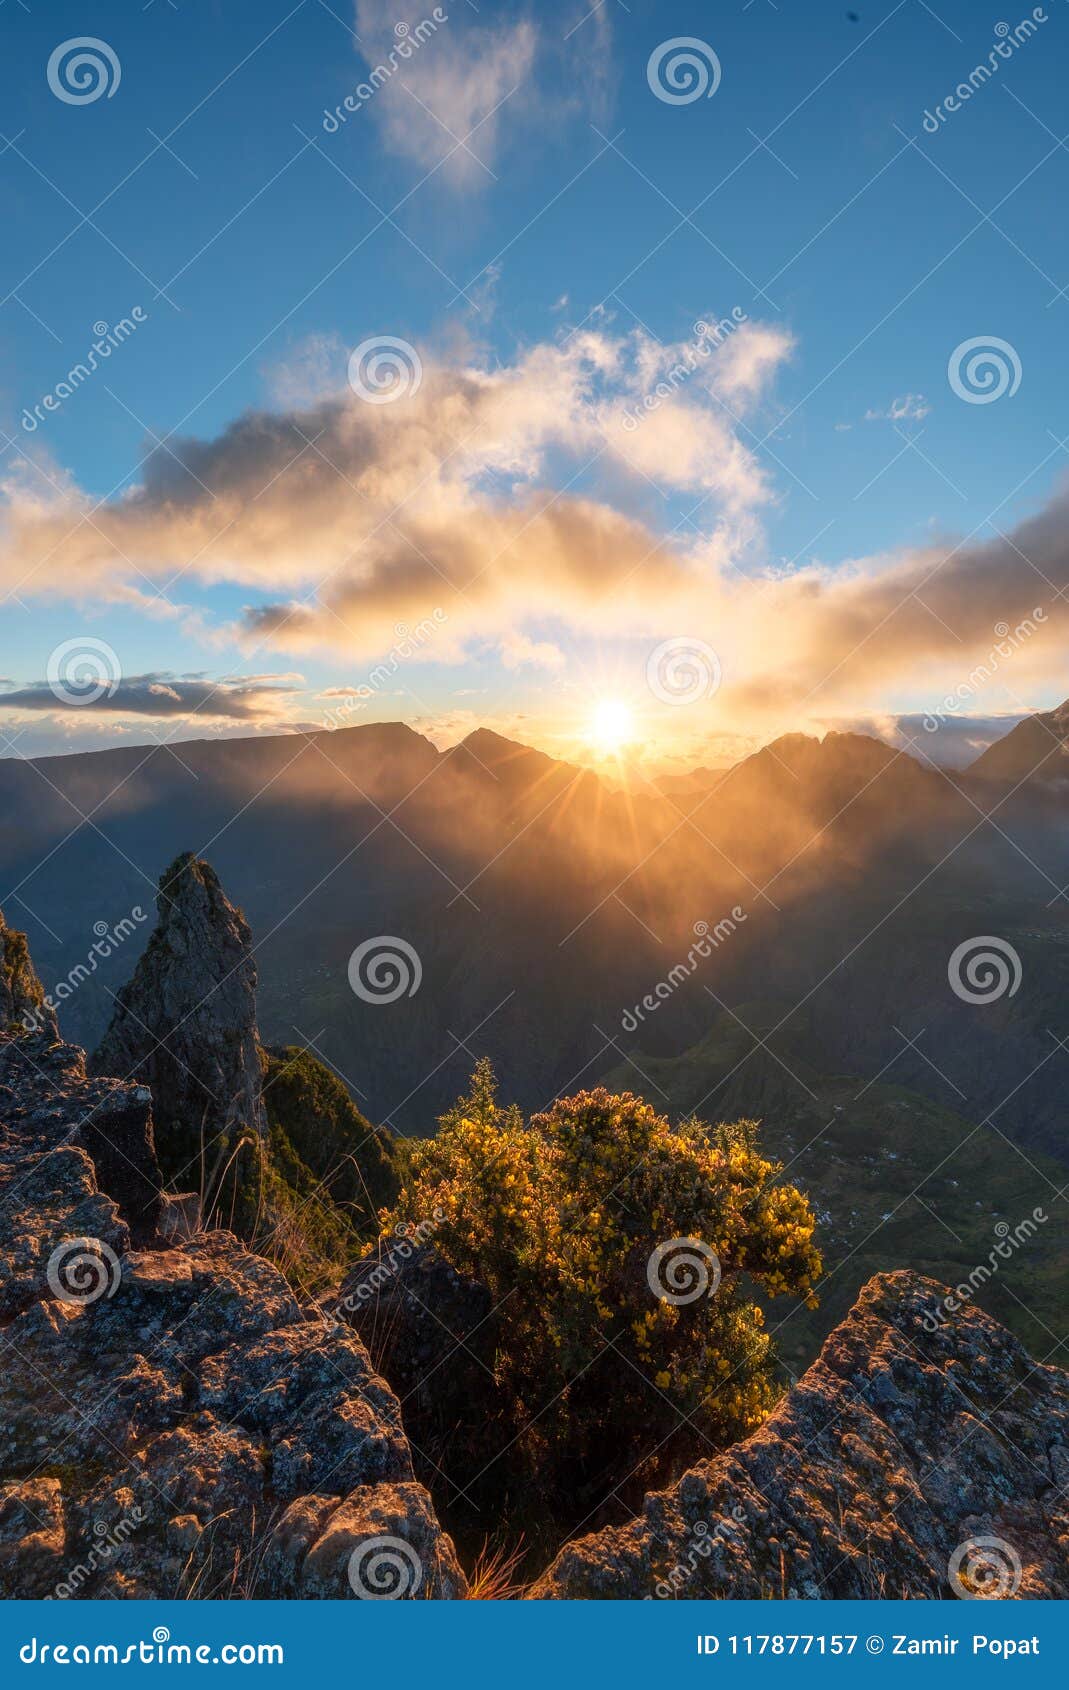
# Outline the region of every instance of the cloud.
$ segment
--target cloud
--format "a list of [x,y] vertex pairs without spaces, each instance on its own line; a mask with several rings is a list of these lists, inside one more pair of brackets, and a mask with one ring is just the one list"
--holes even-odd
[[922,551],[864,560],[838,570],[810,568],[769,585],[764,602],[770,625],[790,632],[773,643],[780,656],[775,668],[754,662],[737,695],[740,707],[821,708],[829,701],[866,701],[870,708],[893,691],[920,694],[928,711],[963,714],[986,697],[990,705],[1001,688],[1008,709],[1024,707],[1028,692],[1050,684],[1067,692],[1064,652],[1069,626],[1069,605],[1062,593],[1069,585],[1069,488],[1063,487],[1041,511],[1004,536],[934,544]]
[[[933,711],[956,688],[972,714],[1024,708],[1039,686],[1065,692],[1064,655],[1069,617],[1069,489],[1004,536],[951,538],[921,548],[775,571],[764,560],[762,520],[775,488],[751,441],[792,342],[780,327],[745,323],[673,385],[691,342],[663,345],[640,329],[622,332],[603,314],[595,327],[523,348],[509,364],[451,360],[421,345],[422,382],[391,403],[372,405],[339,386],[345,351],[333,390],[287,408],[244,414],[213,440],[171,440],[147,460],[141,485],[103,506],[56,476],[59,492],[23,467],[8,480],[0,542],[0,595],[160,607],[149,588],[179,574],[249,608],[214,638],[240,638],[249,650],[340,655],[349,664],[373,664],[396,646],[398,626],[435,625],[417,660],[448,664],[493,649],[504,663],[558,666],[563,644],[619,642],[641,686],[648,652],[664,639],[691,634],[715,649],[724,675],[719,692],[700,708],[703,732],[779,730],[842,711],[857,716],[885,709],[889,696]],[[164,690],[124,696],[118,708],[165,716],[190,707],[190,677],[150,676]],[[274,680],[258,694],[230,693],[219,709],[238,722],[272,709]]]
[[515,670],[528,665],[558,670],[564,667],[566,661],[564,652],[554,642],[533,640],[521,632],[510,632],[500,641],[499,654],[505,669]]
[[[407,31],[400,34],[393,0],[356,0],[356,27],[373,82],[377,65],[393,71],[378,87],[371,108],[389,148],[428,171],[440,167],[441,174],[457,187],[490,182],[503,126],[509,121],[511,102],[521,100],[535,63],[539,36],[527,18],[494,25],[474,15],[470,20],[453,14],[419,39]],[[407,57],[398,57],[407,44]]]
[[[892,743],[903,746],[921,759],[941,767],[963,768],[980,756],[988,747],[1006,736],[1024,717],[1020,711],[1008,715],[947,717],[934,727],[932,717],[914,714],[900,715],[884,725],[881,735]],[[858,731],[875,731],[870,727]]]
[[[103,506],[69,486],[47,498],[26,468],[8,481],[0,548],[0,589],[93,601],[145,593],[146,584],[182,575],[191,583],[238,585],[253,596],[241,627],[253,643],[291,651],[337,651],[352,659],[372,659],[394,645],[398,622],[410,626],[444,609],[427,658],[456,661],[475,643],[510,641],[513,657],[547,647],[553,626],[642,632],[674,601],[706,594],[717,569],[735,561],[757,533],[758,512],[772,494],[767,474],[719,401],[717,367],[734,411],[757,402],[758,372],[768,381],[791,347],[784,332],[746,324],[706,360],[698,374],[634,424],[634,409],[681,353],[638,330],[616,335],[608,327],[529,347],[510,364],[487,367],[443,361],[424,347],[421,385],[389,404],[368,404],[346,389],[300,407],[243,415],[212,441],[173,439],[146,460],[141,486]],[[700,538],[666,539],[623,503],[660,505],[666,492],[702,499]]]
[[923,395],[910,393],[894,398],[885,409],[868,409],[864,416],[864,421],[887,420],[893,423],[906,420],[921,420],[930,414],[931,406]]
[[81,701],[65,699],[45,680],[0,693],[0,707],[5,713],[40,712],[56,715],[67,709],[127,717],[188,717],[214,721],[278,722],[282,703],[291,699],[302,678],[295,675],[231,677],[212,682],[200,676],[177,678],[169,674],[152,673],[126,677],[96,694],[97,689],[91,686]]

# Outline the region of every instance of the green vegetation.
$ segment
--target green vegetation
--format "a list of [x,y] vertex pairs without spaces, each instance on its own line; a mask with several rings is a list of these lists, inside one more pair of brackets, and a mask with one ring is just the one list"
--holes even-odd
[[26,933],[8,928],[0,911],[0,1002],[7,1012],[5,1031],[19,1035],[25,1030],[23,1017],[43,1008],[45,995],[30,958]]
[[[434,1247],[458,1273],[488,1286],[496,1306],[499,1333],[496,1376],[522,1442],[538,1453],[543,1482],[610,1457],[622,1478],[632,1460],[678,1429],[681,1413],[695,1417],[706,1444],[726,1445],[759,1425],[775,1398],[774,1359],[762,1313],[746,1285],[755,1281],[769,1294],[810,1295],[821,1268],[810,1204],[758,1150],[753,1122],[712,1129],[693,1119],[675,1126],[631,1093],[583,1092],[526,1121],[516,1107],[501,1107],[492,1070],[485,1060],[476,1069],[470,1093],[442,1118],[437,1138],[410,1143],[405,1181],[385,1229],[435,1218]],[[658,1248],[671,1242],[678,1248],[659,1259]]]
[[375,1235],[378,1212],[394,1200],[397,1190],[392,1138],[385,1130],[373,1127],[355,1106],[343,1082],[321,1061],[303,1047],[286,1047],[264,1051],[264,1099],[272,1135],[272,1147],[287,1163],[300,1162],[306,1174],[318,1182],[334,1204],[345,1211],[351,1225],[362,1234]]
[[378,1211],[393,1201],[399,1185],[393,1167],[391,1138],[368,1123],[331,1070],[301,1046],[261,1051],[268,1130],[265,1141],[248,1129],[237,1128],[227,1155],[209,1189],[201,1194],[210,1223],[234,1229],[251,1247],[274,1261],[297,1287],[311,1294],[337,1281],[378,1235]]

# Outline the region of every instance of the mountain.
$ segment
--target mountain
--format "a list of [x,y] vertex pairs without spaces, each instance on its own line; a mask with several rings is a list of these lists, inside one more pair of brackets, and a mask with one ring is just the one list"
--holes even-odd
[[[782,1004],[786,1034],[816,1038],[832,1071],[870,1078],[893,1066],[894,1080],[972,1121],[985,1119],[1025,1150],[1066,1157],[1061,1007],[1069,985],[1069,836],[1060,821],[1057,788],[1027,782],[1017,793],[975,774],[953,775],[862,734],[786,735],[691,792],[611,791],[593,774],[481,729],[446,753],[400,723],[339,730],[0,762],[0,903],[25,927],[66,1036],[97,1046],[148,937],[158,877],[180,851],[208,857],[253,931],[261,1035],[270,1046],[303,1047],[331,1063],[366,1116],[404,1132],[425,1133],[463,1088],[477,1056],[489,1054],[524,1107],[536,1108],[632,1051],[669,1058],[696,1045],[722,1010],[753,1002]],[[1016,992],[968,1002],[950,987],[947,964],[962,945],[987,934],[1014,951],[1024,984]],[[692,968],[691,951],[703,930],[719,936]]]
[[1069,772],[1069,700],[1052,711],[1032,714],[1021,721],[1004,737],[987,748],[970,766],[969,775],[975,779],[1012,785],[1022,781],[1051,783],[1062,781]]
[[1034,1364],[1021,1344],[978,1311],[946,1312],[944,1287],[913,1274],[897,1273],[872,1279],[844,1322],[829,1336],[818,1360],[754,1436],[690,1470],[674,1488],[648,1495],[639,1518],[570,1543],[530,1593],[535,1599],[700,1599],[1065,1598],[1069,1593],[1065,1551],[1069,1374]]

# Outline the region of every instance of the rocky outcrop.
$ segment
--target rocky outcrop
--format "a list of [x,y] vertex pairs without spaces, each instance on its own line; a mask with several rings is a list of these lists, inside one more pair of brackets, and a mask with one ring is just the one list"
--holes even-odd
[[138,1085],[86,1074],[81,1051],[53,1041],[0,1034],[0,1520],[1,1597],[459,1597],[467,1589],[450,1540],[440,1529],[427,1493],[416,1481],[398,1402],[353,1331],[298,1300],[280,1273],[225,1232],[196,1232],[196,1203],[186,1198],[155,1207],[144,1198],[154,1160],[149,1093]]
[[[323,1300],[326,1312],[349,1325],[366,1346],[374,1362],[398,1394],[412,1441],[417,1476],[437,1490],[451,1528],[464,1540],[485,1542],[488,1519],[508,1512],[528,1475],[512,1472],[519,1454],[509,1400],[497,1382],[494,1359],[500,1333],[491,1292],[482,1283],[459,1276],[426,1239],[436,1228],[433,1219],[419,1227],[400,1227],[356,1264],[336,1292]],[[509,1466],[500,1459],[506,1451],[514,1458]]]
[[224,1165],[239,1130],[250,1129],[262,1138],[266,1128],[256,1013],[256,971],[249,928],[241,912],[228,901],[210,865],[187,852],[176,859],[161,878],[157,902],[159,921],[129,983],[118,995],[113,1021],[91,1062],[92,1072],[138,1080],[152,1089],[161,1159],[169,1176],[211,1184],[212,1171]]
[[30,960],[25,933],[8,928],[0,910],[0,1031],[23,1032],[31,1029],[57,1037],[55,1013],[46,1003],[43,989]]
[[1007,1331],[976,1309],[945,1315],[943,1287],[912,1273],[897,1272],[872,1279],[848,1317],[828,1338],[818,1359],[755,1436],[689,1471],[672,1489],[647,1496],[640,1518],[569,1544],[531,1594],[557,1598],[938,1598],[950,1595],[1065,1598],[1069,1591],[1069,1374],[1035,1363]]

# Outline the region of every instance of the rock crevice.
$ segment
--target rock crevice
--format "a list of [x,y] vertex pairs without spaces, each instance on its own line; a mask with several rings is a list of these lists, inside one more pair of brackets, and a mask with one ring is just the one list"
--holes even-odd
[[941,1598],[952,1594],[1065,1598],[1069,1593],[1069,1374],[1034,1362],[1007,1329],[974,1308],[945,1316],[945,1288],[910,1271],[874,1277],[848,1316],[828,1337],[818,1359],[754,1436],[689,1471],[670,1489],[648,1495],[640,1518],[570,1543],[533,1589],[534,1596],[558,1598]]

